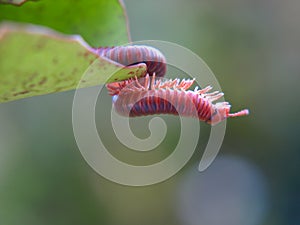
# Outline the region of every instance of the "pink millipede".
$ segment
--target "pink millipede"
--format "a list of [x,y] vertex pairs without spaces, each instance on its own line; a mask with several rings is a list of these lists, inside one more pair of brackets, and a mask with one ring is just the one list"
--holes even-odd
[[230,113],[230,106],[228,102],[221,102],[214,104],[213,102],[217,100],[223,96],[223,93],[217,92],[207,93],[213,88],[209,86],[203,89],[199,90],[197,88],[193,91],[187,89],[194,83],[194,80],[184,80],[180,81],[179,79],[163,81],[155,79],[155,75],[154,73],[151,79],[147,73],[145,79],[136,79],[121,90],[119,94],[113,97],[113,104],[116,111],[121,115],[133,117],[157,114],[170,114],[179,115],[187,117],[194,117],[213,125],[218,123],[229,117],[235,117],[248,115],[249,111],[245,109],[235,113]]
[[[159,114],[170,114],[179,115],[187,117],[195,117],[210,124],[216,124],[227,118],[248,115],[249,111],[245,109],[235,113],[230,113],[230,104],[227,102],[212,103],[222,97],[224,94],[216,91],[208,93],[213,88],[209,86],[200,90],[196,87],[194,91],[188,90],[194,82],[194,80],[181,80],[177,79],[164,81],[155,78],[157,77],[163,77],[166,71],[166,60],[161,52],[152,47],[146,46],[122,46],[116,47],[101,48],[97,49],[99,55],[103,56],[126,66],[142,62],[146,63],[147,67],[147,75],[141,79],[131,79],[119,82],[110,83],[106,85],[109,94],[113,96],[113,104],[115,109],[119,114],[132,117]],[[151,74],[152,79],[149,78]]]

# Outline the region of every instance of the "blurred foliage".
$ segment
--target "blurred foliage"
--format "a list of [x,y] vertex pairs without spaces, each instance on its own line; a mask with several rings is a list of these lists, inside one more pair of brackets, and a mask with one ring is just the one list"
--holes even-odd
[[[191,49],[204,59],[216,75],[226,96],[235,108],[249,107],[251,115],[246,118],[228,121],[227,131],[219,159],[224,153],[238,156],[257,168],[257,172],[263,175],[269,199],[265,204],[269,204],[269,211],[259,225],[271,225],[300,224],[299,212],[299,157],[299,122],[300,104],[298,99],[299,93],[300,72],[299,61],[300,20],[299,1],[271,1],[231,0],[227,1],[169,0],[162,1],[126,0],[126,4],[131,25],[131,33],[134,40],[159,39],[178,43]],[[92,171],[82,158],[77,148],[72,131],[71,115],[73,92],[65,92],[21,100],[0,105],[0,223],[9,225],[28,224],[91,224],[144,225],[157,224],[188,225],[182,219],[180,209],[183,203],[178,194],[190,191],[181,187],[186,182],[187,172],[196,170],[205,142],[201,137],[198,150],[185,168],[169,180],[159,184],[140,188],[126,187],[107,181]],[[103,93],[103,102],[96,114],[96,121],[107,121],[109,116],[101,109],[110,107],[111,99]],[[163,146],[167,152],[177,142],[179,125],[171,121],[168,125],[172,143]],[[224,190],[231,186],[225,182],[234,178],[231,173],[217,178],[224,182]],[[139,125],[133,130],[138,134],[145,132],[145,124]],[[114,146],[116,141],[108,136],[106,143]],[[191,204],[195,201],[204,201],[196,197],[184,204]],[[208,211],[208,214],[219,215],[221,211]],[[80,9],[77,21],[83,20]],[[220,191],[216,197],[229,193]],[[252,186],[252,193],[256,193],[256,187]],[[247,202],[250,211],[255,209]],[[214,190],[214,186],[204,192]],[[101,127],[104,133],[107,127]],[[203,136],[209,135],[204,131]],[[63,19],[56,19],[63,23]]]

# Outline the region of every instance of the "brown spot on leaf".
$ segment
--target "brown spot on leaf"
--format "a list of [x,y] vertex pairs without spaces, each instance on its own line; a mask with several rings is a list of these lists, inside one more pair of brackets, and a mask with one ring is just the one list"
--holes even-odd
[[57,58],[53,58],[52,61],[53,64],[58,64],[58,59]]
[[13,96],[16,96],[28,93],[30,92],[27,90],[23,90],[25,91],[21,91],[13,94]]
[[41,50],[45,47],[46,43],[45,39],[42,39],[42,38],[36,43],[35,47],[36,49]]
[[79,51],[77,54],[77,56],[86,58],[90,56],[91,52],[87,50],[85,51]]
[[41,80],[37,83],[40,85],[42,85],[47,81],[47,77],[43,77],[42,80]]
[[77,56],[81,57],[82,56],[84,55],[83,52],[79,51],[78,53],[77,51]]
[[84,56],[84,57],[88,57],[90,54],[90,52],[89,51],[85,51]]
[[71,73],[74,74],[78,72],[78,68],[75,67],[72,71]]

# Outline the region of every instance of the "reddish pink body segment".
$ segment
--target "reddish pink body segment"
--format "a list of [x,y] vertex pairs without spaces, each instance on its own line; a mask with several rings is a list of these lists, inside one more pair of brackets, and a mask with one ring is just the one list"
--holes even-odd
[[134,45],[130,46],[125,46],[109,47],[101,48],[97,49],[97,53],[102,56],[106,57],[125,66],[127,66],[143,62],[147,65],[147,73],[151,75],[155,73],[157,77],[161,77],[165,75],[166,71],[166,60],[163,54],[158,50],[152,47],[143,45]]
[[[160,114],[171,114],[189,117],[194,117],[213,125],[218,123],[229,117],[234,117],[248,115],[249,111],[247,110],[243,110],[236,113],[229,113],[231,107],[228,102],[221,102],[214,104],[213,102],[222,97],[224,93],[214,92],[208,93],[212,88],[209,86],[201,90],[196,89],[193,91],[187,89],[193,84],[194,80],[185,80],[179,81],[179,79],[165,81],[155,80],[155,73],[152,77],[151,82],[148,74],[144,79],[136,79],[127,84],[126,86],[120,89],[119,94],[114,96],[113,101],[114,108],[120,115],[133,117]],[[110,86],[107,87],[110,93]]]

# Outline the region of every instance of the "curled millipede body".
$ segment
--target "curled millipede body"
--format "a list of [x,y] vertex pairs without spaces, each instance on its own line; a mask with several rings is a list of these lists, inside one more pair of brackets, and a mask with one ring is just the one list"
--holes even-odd
[[[187,117],[194,117],[213,125],[218,123],[229,117],[235,117],[247,115],[250,113],[247,109],[234,113],[230,113],[230,106],[228,102],[219,102],[214,104],[213,102],[217,100],[223,96],[223,93],[217,92],[208,92],[213,88],[209,86],[200,90],[196,87],[194,91],[188,90],[194,82],[194,80],[181,80],[177,79],[164,81],[155,79],[155,72],[151,79],[147,73],[145,78],[132,80],[129,84],[120,89],[119,93],[113,97],[113,104],[115,109],[119,114],[132,117],[159,114],[170,114],[179,115]],[[110,93],[110,87],[107,87]]]
[[96,53],[121,64],[125,66],[137,64],[143,62],[147,65],[147,73],[151,75],[155,72],[157,77],[163,77],[166,72],[166,60],[163,54],[158,50],[152,47],[143,45],[134,45],[130,46],[124,46],[110,47],[98,48]]

